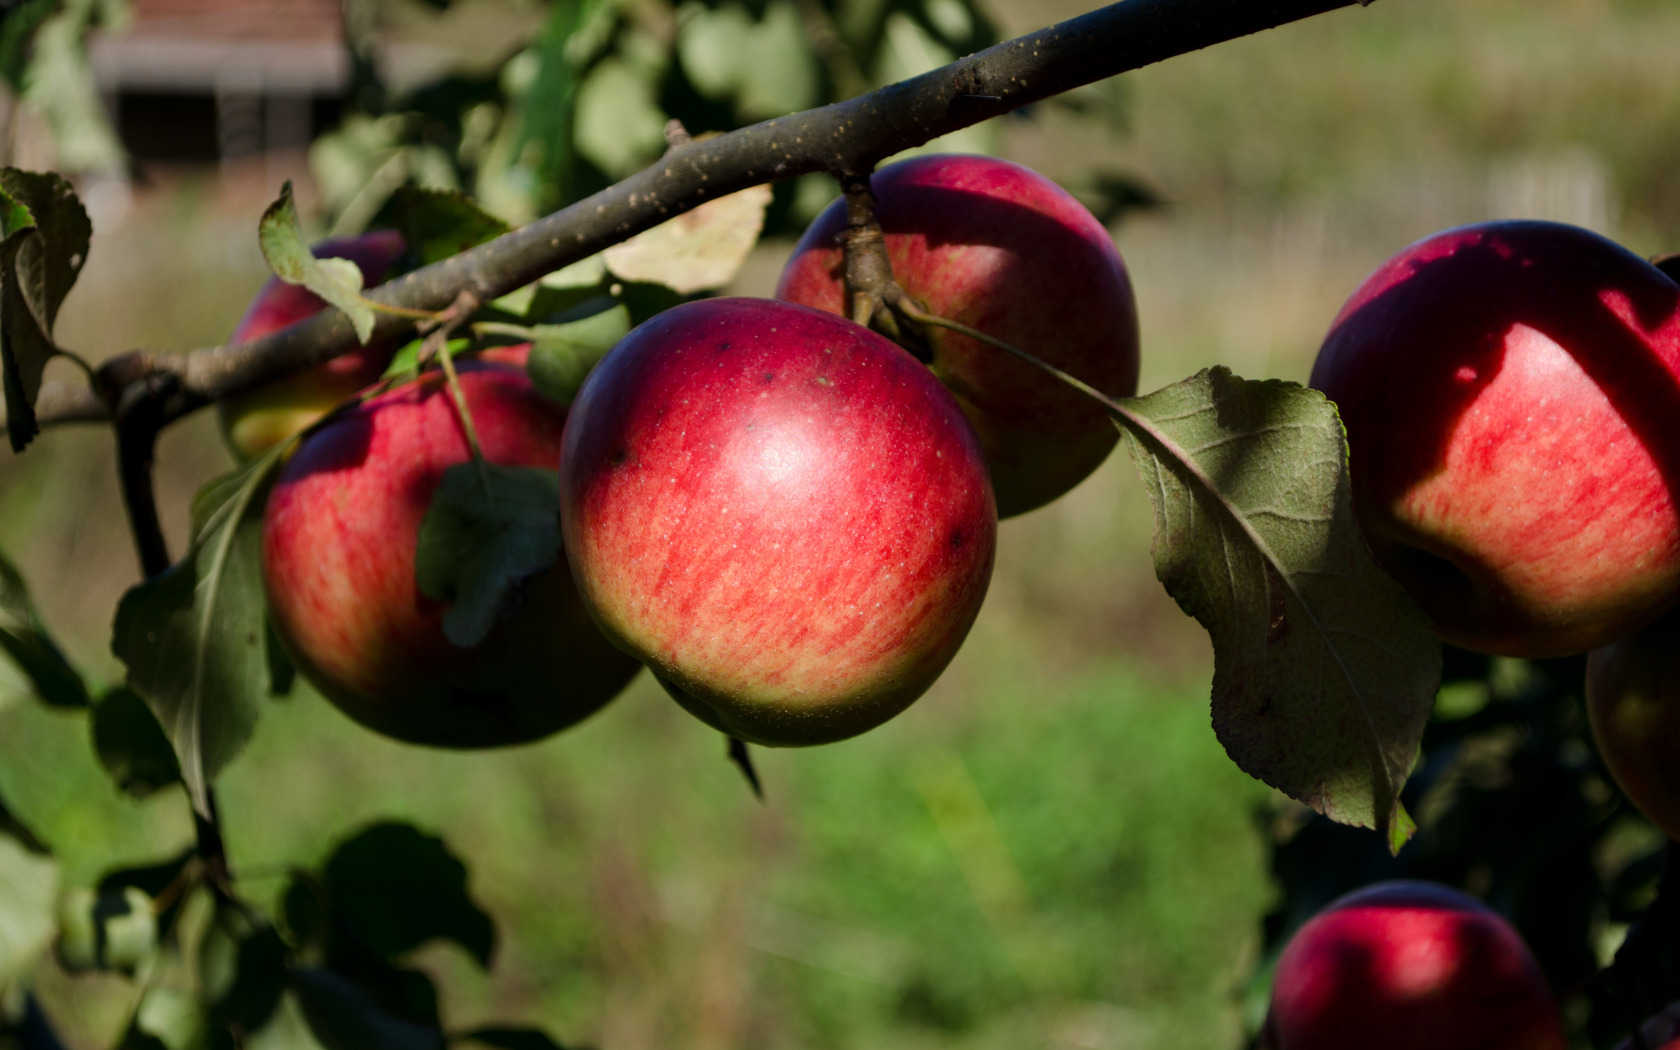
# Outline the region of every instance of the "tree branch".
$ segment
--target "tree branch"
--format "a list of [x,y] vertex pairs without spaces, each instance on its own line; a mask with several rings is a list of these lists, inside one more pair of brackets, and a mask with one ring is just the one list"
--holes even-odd
[[[658,162],[613,186],[509,234],[398,278],[367,293],[373,300],[410,309],[442,311],[464,290],[487,302],[716,197],[761,184],[822,170],[843,177],[862,175],[887,156],[1065,91],[1194,50],[1367,0],[1126,0],[982,51],[920,76],[838,103],[760,123],[702,141],[676,142]],[[159,407],[164,424],[217,400],[253,389],[342,353],[356,344],[349,321],[330,309],[281,331],[241,345],[148,357],[147,373],[168,372],[178,380]],[[36,408],[42,425],[110,418],[106,401],[89,388],[48,383]],[[376,323],[375,338],[397,335],[413,322],[383,313]],[[124,354],[101,368],[102,385],[136,364]]]

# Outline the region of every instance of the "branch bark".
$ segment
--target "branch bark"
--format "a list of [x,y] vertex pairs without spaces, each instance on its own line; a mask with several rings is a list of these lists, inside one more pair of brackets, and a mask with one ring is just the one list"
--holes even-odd
[[[659,161],[613,186],[486,244],[398,278],[369,292],[370,299],[411,309],[442,311],[464,290],[487,302],[719,196],[757,185],[823,170],[843,179],[862,176],[884,157],[1071,89],[1201,48],[1369,0],[1127,0],[1003,43],[920,76],[836,104],[773,119],[702,141],[676,141]],[[250,390],[336,356],[356,344],[349,322],[339,311],[329,310],[274,334],[234,347],[214,347],[177,355],[148,354],[144,369],[129,354],[112,359],[100,370],[106,391],[168,373],[175,379],[157,407],[164,425],[217,400]],[[114,399],[77,384],[44,386],[36,411],[42,424],[111,419]],[[413,322],[382,313],[374,338],[396,335]]]

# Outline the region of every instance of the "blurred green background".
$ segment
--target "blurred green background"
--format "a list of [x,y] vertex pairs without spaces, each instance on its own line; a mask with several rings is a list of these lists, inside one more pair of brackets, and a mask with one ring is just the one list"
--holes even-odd
[[[645,678],[585,726],[533,747],[487,754],[445,754],[392,744],[359,729],[307,691],[265,709],[254,743],[221,782],[230,856],[255,899],[279,892],[288,865],[319,863],[338,840],[376,818],[403,818],[442,836],[471,864],[471,889],[498,920],[503,940],[489,975],[454,948],[423,949],[419,962],[441,980],[446,1023],[532,1022],[576,1043],[606,1048],[1233,1048],[1242,1038],[1241,994],[1274,892],[1266,875],[1265,824],[1281,803],[1226,760],[1208,725],[1209,646],[1152,580],[1147,498],[1120,456],[1066,499],[1001,527],[998,568],[986,607],[964,651],[934,690],[903,717],[855,741],[804,752],[757,752],[767,800],[756,802],[724,758],[722,740],[671,705]],[[1053,108],[997,122],[997,150],[1077,187],[1098,171],[1126,172],[1168,201],[1115,228],[1141,304],[1146,390],[1220,362],[1244,375],[1304,379],[1330,317],[1367,271],[1407,243],[1449,224],[1500,217],[1546,217],[1590,226],[1645,254],[1680,249],[1680,6],[1669,0],[1384,0],[1187,56],[1120,78],[1128,126],[1104,137]],[[272,185],[182,172],[138,191],[117,222],[98,227],[87,268],[59,323],[63,343],[96,358],[137,346],[184,348],[221,342],[265,275],[253,232]],[[138,574],[118,503],[109,435],[63,429],[0,464],[0,538],[76,659],[110,680],[118,671],[106,648],[114,601]],[[51,712],[0,693],[0,792],[64,857],[69,884],[91,884],[105,867],[172,855],[192,838],[185,802],[176,791],[140,804],[119,797],[89,755],[84,716]],[[168,432],[159,451],[160,501],[175,551],[183,547],[191,491],[230,464],[207,415]],[[121,978],[73,978],[47,971],[38,989],[77,1046],[107,1045],[134,993]],[[1007,35],[1080,12],[1078,4],[988,4]],[[789,244],[762,245],[733,291],[767,295]]]

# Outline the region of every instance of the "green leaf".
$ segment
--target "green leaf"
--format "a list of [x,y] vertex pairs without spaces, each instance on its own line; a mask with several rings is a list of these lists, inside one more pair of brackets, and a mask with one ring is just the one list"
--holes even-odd
[[267,1024],[279,1006],[288,978],[286,947],[272,927],[253,918],[247,911],[230,904],[219,904],[199,947],[199,972],[203,999],[213,1022],[220,1028],[234,1027],[249,1033]]
[[23,88],[23,76],[30,53],[31,37],[38,26],[57,9],[59,0],[23,0],[0,18],[0,75],[16,94]]
[[118,605],[112,649],[128,668],[128,685],[148,702],[174,747],[190,797],[199,814],[208,815],[207,783],[245,746],[270,683],[266,612],[260,569],[261,511],[269,479],[279,460],[278,449],[240,471],[208,483],[193,502],[193,544],[182,560],[160,575],[128,590]]
[[353,262],[341,258],[317,259],[304,239],[289,180],[283,187],[280,197],[266,210],[259,224],[259,240],[263,254],[271,270],[283,281],[304,287],[346,314],[355,329],[359,341],[364,345],[370,340],[375,321],[374,308],[362,297],[363,275]]
[[471,647],[482,641],[516,598],[521,581],[554,565],[560,556],[558,473],[551,469],[505,466],[477,460],[447,468],[419,529],[415,564],[418,589],[429,598],[449,604],[442,620],[445,636],[456,646]]
[[8,431],[13,451],[22,451],[38,431],[33,408],[48,360],[58,351],[51,337],[57,313],[86,259],[92,227],[70,184],[59,175],[0,168],[0,375],[3,379]]
[[24,74],[23,99],[28,108],[42,119],[48,129],[56,167],[68,171],[120,174],[125,155],[119,136],[112,124],[89,58],[88,33],[97,24],[119,29],[121,5],[110,0],[62,0],[59,11],[39,25]]
[[101,764],[120,790],[134,798],[143,798],[180,780],[180,766],[174,750],[152,710],[138,694],[127,688],[117,688],[108,693],[93,707],[90,717],[90,728],[95,752]]
[[510,231],[511,227],[500,219],[486,212],[473,200],[460,192],[405,186],[397,189],[388,203],[386,215],[424,266],[452,256]]
[[527,369],[533,384],[540,393],[563,405],[569,405],[589,372],[631,329],[631,320],[628,308],[621,303],[569,323],[532,326],[532,347],[527,362]]
[[[397,350],[381,378],[386,379],[396,379],[410,376],[419,370],[419,355],[424,346],[424,339],[414,339]],[[472,340],[464,338],[448,340],[446,346],[451,353],[456,355],[466,352],[472,345]]]
[[33,836],[13,819],[0,802],[0,991],[4,991],[33,968],[36,957],[50,944],[54,928],[54,902],[58,893],[58,865]]
[[137,886],[97,890],[80,888],[67,891],[59,902],[58,915],[59,936],[57,951],[60,963],[69,971],[110,970],[132,975],[158,948],[159,931],[151,897]]
[[209,1034],[206,1017],[201,1004],[190,992],[174,988],[154,987],[147,991],[135,1016],[133,1030],[154,1040],[138,1040],[136,1045],[149,1049],[160,1045],[166,1050],[202,1050]]
[[334,917],[351,930],[360,946],[387,962],[437,937],[456,942],[487,968],[495,943],[495,929],[489,916],[471,899],[466,889],[467,870],[440,838],[426,835],[406,824],[382,823],[370,827],[339,846],[322,871],[322,880]]
[[1155,572],[1170,594],[1209,631],[1214,644],[1213,721],[1217,735],[1238,767],[1339,822],[1375,828],[1398,850],[1412,829],[1398,796],[1419,749],[1441,674],[1441,648],[1427,621],[1371,558],[1352,514],[1345,436],[1333,405],[1318,392],[1280,381],[1249,382],[1216,368],[1142,398],[1110,403],[1155,506]]
[[19,571],[0,554],[0,647],[28,680],[37,696],[49,706],[72,708],[85,707],[89,702],[88,693],[81,677],[43,627],[36,613],[27,588]]
[[667,119],[657,100],[657,75],[614,55],[600,61],[578,87],[576,99],[576,122],[574,139],[578,152],[610,176],[623,178],[657,157],[664,146],[663,130]]
[[437,1027],[414,1022],[384,1010],[368,993],[345,977],[327,970],[305,969],[294,972],[292,981],[302,1013],[311,1031],[327,1050],[442,1050],[445,1038]]

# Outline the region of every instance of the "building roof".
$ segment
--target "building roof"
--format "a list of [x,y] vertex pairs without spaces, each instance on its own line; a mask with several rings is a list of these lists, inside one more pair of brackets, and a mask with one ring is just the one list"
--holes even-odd
[[330,95],[343,91],[350,75],[338,0],[134,0],[131,23],[122,34],[103,34],[91,44],[90,56],[96,78],[105,90],[146,90],[170,92],[277,91]]

